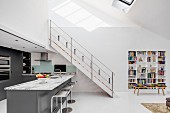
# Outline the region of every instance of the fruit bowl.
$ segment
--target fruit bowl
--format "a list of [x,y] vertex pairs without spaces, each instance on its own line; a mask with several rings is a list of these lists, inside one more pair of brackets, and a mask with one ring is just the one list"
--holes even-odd
[[39,78],[49,78],[51,76],[47,74],[37,74],[36,77]]

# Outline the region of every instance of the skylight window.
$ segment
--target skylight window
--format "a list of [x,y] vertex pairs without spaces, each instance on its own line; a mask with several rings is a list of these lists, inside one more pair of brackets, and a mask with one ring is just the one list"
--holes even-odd
[[112,6],[126,13],[128,13],[134,4],[136,0],[114,0]]
[[135,0],[118,0],[128,5],[131,5],[134,1]]
[[80,9],[80,10],[71,15],[66,18],[68,20],[74,24],[75,24],[87,18],[92,15],[92,14],[87,11],[83,9]]
[[102,20],[101,20],[98,18],[94,16],[92,16],[90,17],[85,20],[84,20],[77,24],[78,27],[82,27],[89,31],[92,31],[97,28],[95,27],[100,24],[101,22],[102,24]]
[[77,26],[77,27],[81,27],[90,32],[98,28],[99,27],[111,27],[110,25],[104,22],[104,21],[97,17],[92,14],[85,9],[78,5],[72,1],[70,0],[68,0],[63,3],[52,9],[52,11],[53,11],[58,15],[65,18],[67,20]]
[[76,11],[77,10],[81,9],[80,8],[78,5],[72,2],[71,2],[67,4],[66,4],[62,7],[58,8],[56,11],[57,14],[63,17],[67,16]]

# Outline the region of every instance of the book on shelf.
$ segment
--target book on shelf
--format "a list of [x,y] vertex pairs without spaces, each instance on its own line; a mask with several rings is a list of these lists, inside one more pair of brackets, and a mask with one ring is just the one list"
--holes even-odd
[[148,73],[147,78],[156,78],[156,73]]
[[161,83],[165,82],[165,79],[158,79],[158,82],[163,82]]
[[137,79],[137,83],[140,84],[146,84],[146,79]]
[[136,70],[128,70],[128,75],[136,75]]
[[158,51],[158,56],[165,56],[165,53],[167,52],[163,51]]
[[135,57],[136,55],[136,51],[129,51],[128,54],[129,57]]
[[136,61],[128,61],[128,64],[136,64]]
[[157,52],[155,51],[148,51],[147,54],[148,56],[152,56],[156,55]]
[[165,71],[159,70],[158,73],[158,75],[164,75]]

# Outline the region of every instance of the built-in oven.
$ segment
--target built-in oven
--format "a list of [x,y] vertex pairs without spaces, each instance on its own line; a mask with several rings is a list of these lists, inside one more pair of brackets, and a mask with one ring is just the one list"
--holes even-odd
[[10,57],[8,56],[4,56],[0,55],[0,81],[6,80],[10,79],[11,70],[10,61]]

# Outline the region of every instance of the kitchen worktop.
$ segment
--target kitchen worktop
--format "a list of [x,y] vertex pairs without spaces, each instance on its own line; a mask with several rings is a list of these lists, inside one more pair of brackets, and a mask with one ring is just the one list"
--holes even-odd
[[[43,78],[39,79],[24,83],[15,85],[14,86],[6,87],[5,90],[52,90],[59,86],[63,83],[72,78],[73,77],[75,76],[73,75],[65,75],[61,78],[52,78],[54,79],[47,78]],[[43,82],[44,81],[46,82]]]
[[26,77],[24,76],[29,77],[35,77],[37,75],[35,74],[22,74],[23,77]]

